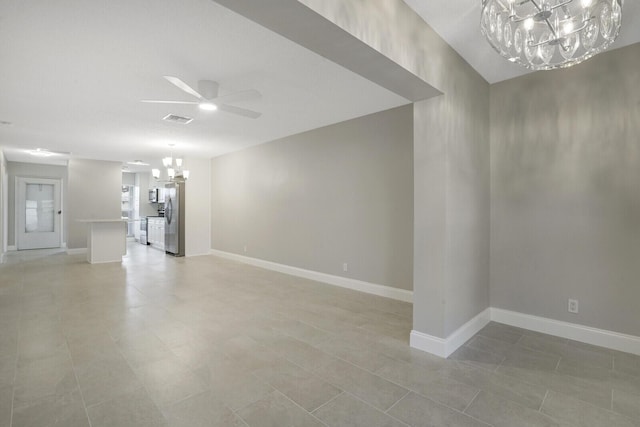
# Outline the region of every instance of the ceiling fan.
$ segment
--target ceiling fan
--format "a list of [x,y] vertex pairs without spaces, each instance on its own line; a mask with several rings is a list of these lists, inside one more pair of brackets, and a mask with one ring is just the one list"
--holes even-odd
[[207,111],[219,110],[253,119],[260,117],[262,113],[228,104],[260,98],[262,94],[254,89],[244,90],[221,96],[219,96],[219,83],[209,80],[200,80],[198,83],[198,91],[195,90],[180,79],[172,76],[163,76],[166,80],[193,97],[197,98],[197,101],[180,101],[158,100],[142,100],[141,102],[149,103],[172,104],[183,104],[198,105],[200,109]]

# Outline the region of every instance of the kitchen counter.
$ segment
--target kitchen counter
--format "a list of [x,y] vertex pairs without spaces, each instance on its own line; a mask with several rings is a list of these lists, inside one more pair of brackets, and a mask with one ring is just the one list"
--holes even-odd
[[91,219],[77,220],[88,225],[87,240],[87,261],[92,264],[98,263],[121,262],[122,256],[126,254],[126,225],[129,220],[120,218],[121,219]]

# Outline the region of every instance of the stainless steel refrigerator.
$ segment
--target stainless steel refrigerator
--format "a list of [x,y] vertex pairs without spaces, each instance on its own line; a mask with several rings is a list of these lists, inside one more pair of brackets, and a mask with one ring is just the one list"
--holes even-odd
[[164,213],[165,219],[165,249],[166,253],[176,256],[185,256],[185,181],[177,181],[165,185],[165,209]]

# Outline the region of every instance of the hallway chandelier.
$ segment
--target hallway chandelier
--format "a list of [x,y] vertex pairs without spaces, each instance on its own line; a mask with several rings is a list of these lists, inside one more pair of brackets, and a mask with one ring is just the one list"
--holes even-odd
[[[188,170],[182,169],[183,162],[183,158],[173,158],[173,150],[174,144],[169,144],[171,151],[170,156],[164,157],[162,160],[163,166],[165,167],[170,181],[177,179],[187,180],[190,174]],[[152,169],[152,175],[155,179],[159,179],[160,175],[160,169]]]
[[623,0],[482,0],[481,31],[494,49],[504,57],[531,70],[547,70],[567,67],[580,63],[605,50],[614,42],[621,28]]

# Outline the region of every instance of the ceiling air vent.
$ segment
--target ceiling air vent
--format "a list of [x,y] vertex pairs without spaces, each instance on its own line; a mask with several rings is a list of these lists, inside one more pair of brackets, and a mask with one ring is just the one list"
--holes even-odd
[[183,124],[187,124],[194,120],[192,119],[194,118],[185,117],[172,114],[169,114],[163,118],[163,120],[171,122]]

